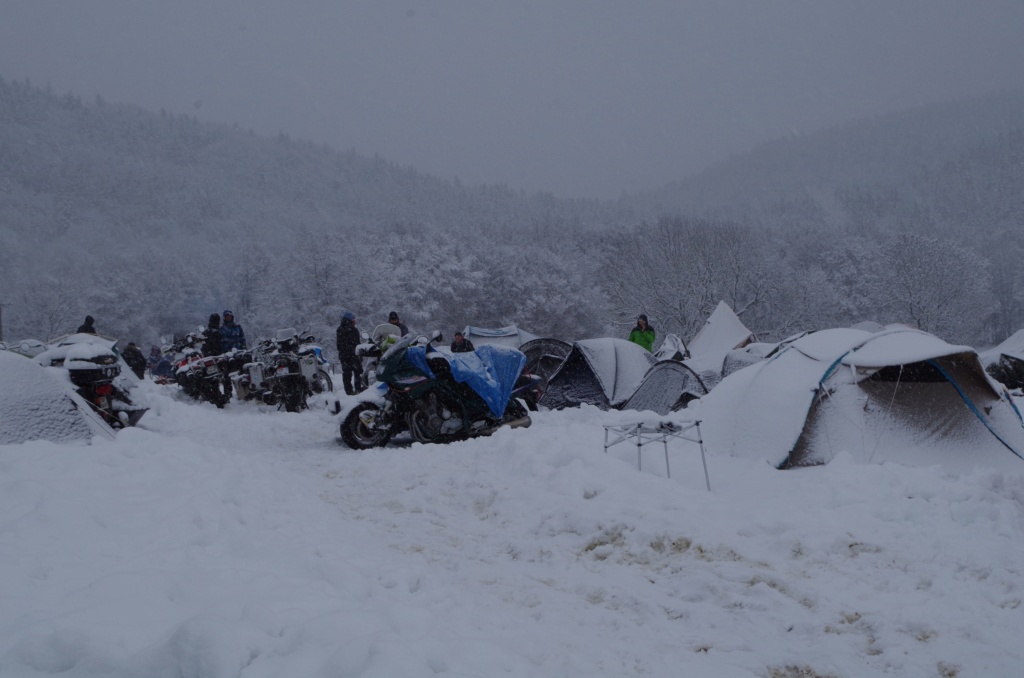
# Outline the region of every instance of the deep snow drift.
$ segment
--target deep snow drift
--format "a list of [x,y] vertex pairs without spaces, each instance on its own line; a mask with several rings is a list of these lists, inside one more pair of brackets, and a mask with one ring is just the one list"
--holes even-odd
[[827,466],[785,472],[707,450],[712,492],[707,492],[696,446],[672,443],[672,479],[666,478],[661,446],[647,447],[638,473],[635,446],[603,450],[603,413],[593,408],[536,414],[531,429],[503,430],[489,438],[442,446],[410,445],[357,453],[338,443],[338,419],[321,408],[293,415],[234,402],[224,410],[179,399],[175,389],[146,382],[140,388],[152,408],[137,428],[87,444],[34,442],[0,446],[0,676],[384,676],[802,676],[1017,676],[1024,661],[1019,629],[1024,628],[1024,477],[985,468],[955,476],[939,468],[855,464],[843,453]]

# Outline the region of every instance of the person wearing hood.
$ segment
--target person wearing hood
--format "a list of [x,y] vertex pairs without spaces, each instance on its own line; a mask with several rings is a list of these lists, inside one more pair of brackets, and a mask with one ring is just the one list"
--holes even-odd
[[223,323],[220,328],[220,352],[224,353],[232,349],[244,350],[247,348],[244,332],[240,325],[235,323],[233,313],[229,310],[225,310],[222,315]]
[[144,379],[147,363],[146,358],[138,347],[135,342],[129,342],[126,347],[122,352],[122,356],[125,362],[135,375],[140,379]]
[[219,314],[214,313],[210,315],[207,328],[203,331],[204,343],[201,351],[204,356],[216,356],[222,354],[221,345],[221,337],[220,333],[221,327],[221,319]]
[[345,311],[336,332],[337,348],[342,371],[342,377],[345,393],[349,395],[354,395],[363,389],[362,378],[362,364],[356,353],[356,348],[361,342],[360,333],[355,323],[357,317],[350,311]]
[[94,326],[95,319],[91,315],[87,315],[83,324],[78,327],[77,333],[87,333],[96,335],[97,332]]
[[409,330],[408,326],[401,321],[396,311],[392,311],[389,313],[388,322],[393,325],[394,325],[400,329],[401,335],[403,337],[409,334]]
[[642,313],[637,319],[637,323],[628,336],[628,341],[635,343],[652,353],[655,339],[655,329],[649,325],[647,315]]

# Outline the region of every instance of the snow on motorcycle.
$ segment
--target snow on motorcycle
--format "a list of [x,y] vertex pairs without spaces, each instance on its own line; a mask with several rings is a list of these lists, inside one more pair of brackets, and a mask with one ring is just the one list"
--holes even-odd
[[355,349],[356,356],[362,360],[362,372],[361,379],[363,385],[371,385],[377,381],[375,373],[381,357],[387,349],[395,343],[401,336],[401,330],[398,326],[388,323],[384,323],[376,326],[372,334],[361,332],[361,342]]
[[128,392],[132,383],[127,375],[122,375],[115,341],[97,335],[80,333],[70,335],[51,345],[34,357],[43,367],[60,367],[67,371],[70,382],[75,390],[111,429],[117,430],[136,425],[148,409],[133,403]]
[[298,357],[301,371],[306,380],[310,394],[321,394],[333,392],[333,382],[329,374],[330,364],[316,338],[308,331],[297,333],[292,327],[278,332],[291,333],[288,337],[283,339],[279,336],[278,344],[283,350],[295,353]]
[[261,339],[252,351],[238,353],[231,361],[238,368],[232,372],[232,380],[239,399],[245,401],[257,400],[268,405],[276,405],[292,413],[308,407],[307,396],[333,392],[333,382],[324,367],[328,364],[314,338],[308,333],[297,333],[294,328],[285,328],[277,331],[275,339]]
[[223,356],[204,356],[198,348],[205,340],[202,328],[196,332],[190,333],[172,347],[175,357],[174,378],[185,394],[197,400],[209,402],[222,409],[231,399],[231,389],[227,374],[227,358]]
[[376,371],[377,383],[361,394],[359,402],[347,412],[340,426],[341,439],[352,449],[366,449],[383,446],[397,434],[407,431],[416,442],[440,443],[494,433],[500,426],[527,427],[532,423],[527,410],[515,395],[515,383],[526,361],[525,355],[513,348],[487,345],[469,353],[451,354],[437,350],[431,343],[442,340],[439,332],[429,341],[408,336],[399,338],[380,358]]

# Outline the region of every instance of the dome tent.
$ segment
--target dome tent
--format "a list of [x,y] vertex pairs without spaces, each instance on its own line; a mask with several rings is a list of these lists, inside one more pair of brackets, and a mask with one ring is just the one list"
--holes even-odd
[[569,354],[548,381],[547,388],[540,404],[553,410],[588,403],[604,409],[618,408],[634,393],[655,360],[652,354],[645,349],[629,341],[615,338],[599,338],[574,342]]
[[649,411],[662,415],[681,409],[690,401],[705,396],[708,391],[698,375],[683,363],[673,360],[662,360],[651,366],[637,389],[623,405],[621,409],[626,410]]
[[701,402],[699,411],[708,448],[741,457],[763,458],[780,468],[825,464],[844,451],[862,463],[896,462],[911,465],[940,465],[962,470],[978,465],[1024,473],[1024,422],[1005,390],[986,375],[976,353],[970,347],[949,345],[930,334],[905,328],[892,328],[875,334],[853,329],[824,330],[802,337],[768,360],[743,369],[727,377]]

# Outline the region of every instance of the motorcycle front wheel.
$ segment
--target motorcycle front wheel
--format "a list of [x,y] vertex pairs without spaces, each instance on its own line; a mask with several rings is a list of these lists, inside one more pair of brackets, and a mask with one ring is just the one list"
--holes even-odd
[[385,427],[377,428],[370,428],[363,421],[361,415],[365,412],[374,410],[378,420],[381,408],[373,403],[361,403],[350,411],[343,421],[340,427],[340,433],[343,441],[352,449],[369,449],[375,447],[383,447],[390,440],[391,434],[390,429]]

